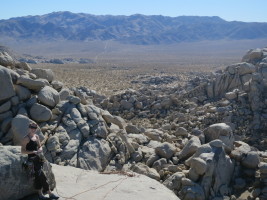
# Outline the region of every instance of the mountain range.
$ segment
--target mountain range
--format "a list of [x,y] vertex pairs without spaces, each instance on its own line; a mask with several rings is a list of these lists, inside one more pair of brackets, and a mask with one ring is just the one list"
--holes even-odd
[[61,12],[56,12],[38,16],[29,16],[12,18],[5,20],[0,20],[0,38],[10,38],[18,40],[57,40],[79,41],[110,40],[117,41],[122,43],[137,44],[170,44],[182,42],[190,42],[208,40],[216,40],[227,39],[231,40],[254,39],[267,38],[267,23],[230,21],[226,21],[216,16],[212,17],[186,16],[172,17],[157,15],[148,16],[139,14],[129,16],[95,15],[81,13]]

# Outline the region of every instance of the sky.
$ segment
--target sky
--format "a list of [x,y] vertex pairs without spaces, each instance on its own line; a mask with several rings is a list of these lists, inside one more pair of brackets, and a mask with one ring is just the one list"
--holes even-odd
[[97,15],[130,15],[134,14],[155,15],[161,15],[174,17],[179,16],[218,16],[228,21],[260,22],[267,22],[267,0],[3,0],[0,5],[1,5],[0,19],[8,19],[13,17],[17,17],[31,15],[41,15],[59,11],[69,11],[75,13],[85,13]]

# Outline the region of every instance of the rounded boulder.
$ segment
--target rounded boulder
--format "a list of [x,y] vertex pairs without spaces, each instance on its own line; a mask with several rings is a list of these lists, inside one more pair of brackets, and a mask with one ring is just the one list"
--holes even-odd
[[60,99],[59,94],[56,90],[49,86],[46,86],[40,90],[38,94],[38,100],[43,104],[50,107],[54,107],[59,103]]
[[176,150],[175,146],[167,142],[165,142],[163,143],[157,147],[156,146],[155,152],[157,155],[163,158],[169,159],[173,156],[176,151]]
[[51,119],[52,115],[52,114],[51,110],[47,108],[47,107],[37,103],[36,103],[31,107],[30,111],[30,115],[33,120],[38,122],[42,122],[49,121]]

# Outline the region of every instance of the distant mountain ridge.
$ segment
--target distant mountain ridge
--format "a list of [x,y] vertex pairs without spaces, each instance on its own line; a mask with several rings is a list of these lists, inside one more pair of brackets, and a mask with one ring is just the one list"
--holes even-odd
[[56,12],[39,16],[30,16],[13,18],[6,20],[0,20],[0,37],[7,37],[17,39],[28,39],[32,40],[36,39],[55,40],[78,40],[82,41],[101,40],[115,40],[123,43],[140,44],[162,44],[208,40],[232,39],[236,40],[247,39],[254,39],[267,38],[267,23],[261,23],[253,22],[249,23],[236,21],[230,22],[224,20],[218,17],[206,17],[190,16],[170,17],[158,15],[149,16],[137,14],[129,16],[95,15],[81,13],[61,12]]

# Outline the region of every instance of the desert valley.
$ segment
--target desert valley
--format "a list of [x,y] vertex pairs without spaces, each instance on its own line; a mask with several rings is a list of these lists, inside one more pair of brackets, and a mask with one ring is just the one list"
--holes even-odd
[[38,133],[43,145],[43,154],[47,161],[44,169],[52,188],[61,199],[72,199],[117,200],[121,199],[174,200],[267,200],[267,46],[266,23],[229,22],[217,17],[173,17],[139,15],[125,16],[103,16],[66,12],[56,12],[45,15],[14,18],[0,21],[0,181],[0,200],[30,200],[38,198],[32,185],[21,165],[27,156],[20,154],[20,142],[27,132],[30,122],[36,122],[39,128]]

